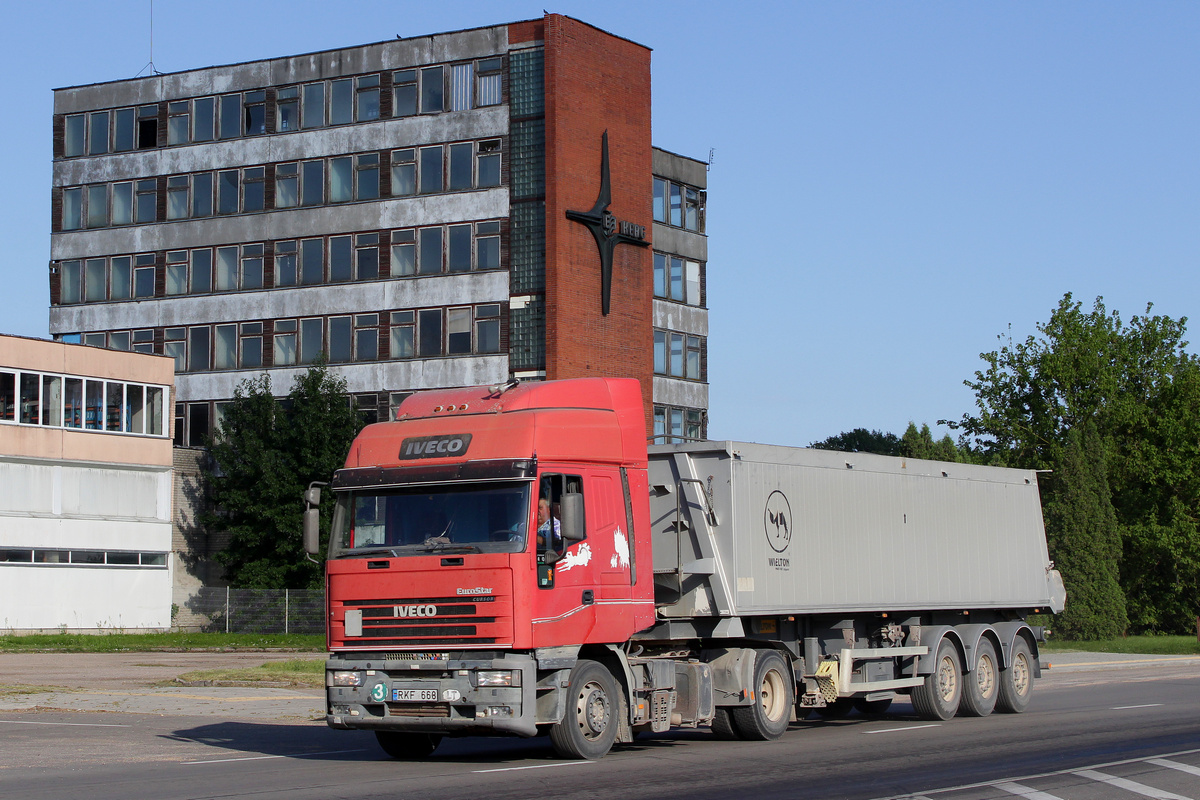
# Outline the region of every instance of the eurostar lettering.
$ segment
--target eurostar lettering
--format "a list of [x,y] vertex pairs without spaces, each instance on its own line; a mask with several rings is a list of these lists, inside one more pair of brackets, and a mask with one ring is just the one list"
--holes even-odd
[[398,457],[403,460],[408,459],[450,457],[465,454],[471,441],[471,434],[458,434],[443,436],[417,437],[406,438],[402,441]]
[[437,615],[437,606],[430,604],[426,605],[416,605],[394,606],[394,616],[398,618],[423,617],[432,617]]
[[493,593],[493,589],[489,587],[461,588],[457,588],[457,595],[489,595]]

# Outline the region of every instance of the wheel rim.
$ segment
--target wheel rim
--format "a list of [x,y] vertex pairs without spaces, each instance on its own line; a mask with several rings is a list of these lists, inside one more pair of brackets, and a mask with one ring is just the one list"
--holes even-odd
[[949,655],[944,655],[939,664],[937,679],[937,688],[942,701],[949,703],[954,699],[958,690],[958,674],[953,657]]
[[996,671],[994,662],[990,657],[985,655],[979,659],[976,669],[976,676],[978,691],[981,698],[990,698],[996,687]]
[[603,687],[596,682],[588,682],[581,690],[577,699],[577,719],[582,735],[589,740],[595,740],[603,735],[608,725],[610,717],[610,705],[608,696]]
[[1028,692],[1030,685],[1030,670],[1028,658],[1024,653],[1019,653],[1014,659],[1012,667],[1012,680],[1013,688],[1018,696],[1023,696]]
[[786,711],[786,690],[783,677],[777,670],[772,669],[767,671],[763,678],[759,691],[759,698],[760,706],[765,717],[776,722]]

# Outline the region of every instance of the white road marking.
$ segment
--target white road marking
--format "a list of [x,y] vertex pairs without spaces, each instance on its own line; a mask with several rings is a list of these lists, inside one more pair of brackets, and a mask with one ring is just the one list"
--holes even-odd
[[994,784],[995,787],[1006,792],[1026,798],[1029,800],[1062,800],[1056,796],[1036,790],[1018,783],[1008,782]]
[[936,723],[932,723],[930,724],[918,725],[896,728],[877,730],[870,730],[862,732],[865,734],[875,734],[901,732],[923,729],[925,728],[940,727],[940,724]]
[[59,726],[101,727],[110,727],[125,728],[132,727],[131,725],[121,724],[80,723],[52,722],[29,721],[7,720],[0,720],[0,723],[9,724],[21,724],[36,725]]
[[574,761],[572,762],[556,763],[516,767],[475,770],[472,772],[478,774],[538,769],[587,765],[593,765],[599,762],[591,761]]
[[1148,759],[1147,763],[1153,764],[1159,766],[1169,768],[1188,773],[1193,775],[1200,776],[1200,768],[1174,761],[1158,758]]
[[183,765],[196,765],[250,761],[275,759],[286,758],[301,758],[313,756],[319,756],[360,752],[364,752],[364,749],[360,749],[331,751],[298,753],[279,755],[272,755],[221,759],[213,760],[179,762]]
[[1194,800],[1194,798],[1189,798],[1133,781],[1092,770],[1083,770],[1072,773],[1075,775],[1111,785],[1118,788],[1158,800]]
[[1125,710],[1158,707],[1165,705],[1161,703],[1154,703],[1152,704],[1132,705],[1128,706],[1114,707],[1110,710]]

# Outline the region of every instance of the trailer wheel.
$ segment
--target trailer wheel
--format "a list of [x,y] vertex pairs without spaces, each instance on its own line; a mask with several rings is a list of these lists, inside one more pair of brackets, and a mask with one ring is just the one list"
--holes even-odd
[[865,716],[878,716],[882,715],[889,709],[893,699],[891,697],[875,700],[868,700],[864,698],[859,698],[854,701],[854,708]]
[[911,703],[919,717],[929,720],[947,720],[955,716],[958,710],[962,693],[962,669],[957,650],[949,639],[943,638],[937,647],[934,672],[927,676],[922,684],[913,687],[911,694]]
[[959,713],[964,716],[984,717],[991,713],[997,702],[999,682],[999,670],[994,646],[987,638],[981,640],[978,647],[976,668],[965,677],[963,693]]
[[566,713],[563,720],[551,726],[550,737],[555,750],[561,757],[596,760],[608,753],[616,739],[622,705],[620,688],[612,674],[603,666],[595,661],[579,660],[572,671],[569,684]]
[[732,709],[727,707],[716,707],[711,725],[712,733],[717,740],[728,741],[738,740],[742,738],[734,723],[732,713]]
[[421,733],[385,731],[376,731],[375,735],[381,748],[392,758],[406,760],[415,760],[427,757],[433,753],[442,739],[441,735]]
[[1033,687],[1033,661],[1029,646],[1024,637],[1018,637],[1013,645],[1008,668],[1000,670],[999,679],[999,689],[995,709],[1004,713],[1020,713],[1026,711],[1031,698]]
[[848,716],[855,707],[855,703],[853,698],[841,697],[822,707],[816,707],[814,710],[817,715],[823,719],[831,720],[842,719]]
[[749,740],[773,740],[779,738],[787,730],[794,701],[793,680],[787,662],[776,650],[760,650],[756,652],[753,685],[756,695],[751,705],[734,707],[732,715],[734,725],[743,738]]

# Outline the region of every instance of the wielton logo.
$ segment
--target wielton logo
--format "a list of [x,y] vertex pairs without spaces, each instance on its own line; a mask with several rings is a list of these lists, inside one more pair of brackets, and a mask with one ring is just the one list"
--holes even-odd
[[617,244],[630,244],[641,247],[650,246],[645,239],[645,226],[626,221],[619,221],[608,210],[611,200],[611,188],[609,164],[608,133],[606,129],[602,138],[601,185],[597,200],[590,211],[565,211],[567,218],[581,223],[590,230],[598,246],[601,263],[601,302],[603,315],[608,315],[610,307],[613,253]]
[[792,513],[786,496],[781,492],[777,490],[770,494],[765,505],[764,518],[764,525],[767,541],[774,551],[781,553],[787,549],[792,533]]

